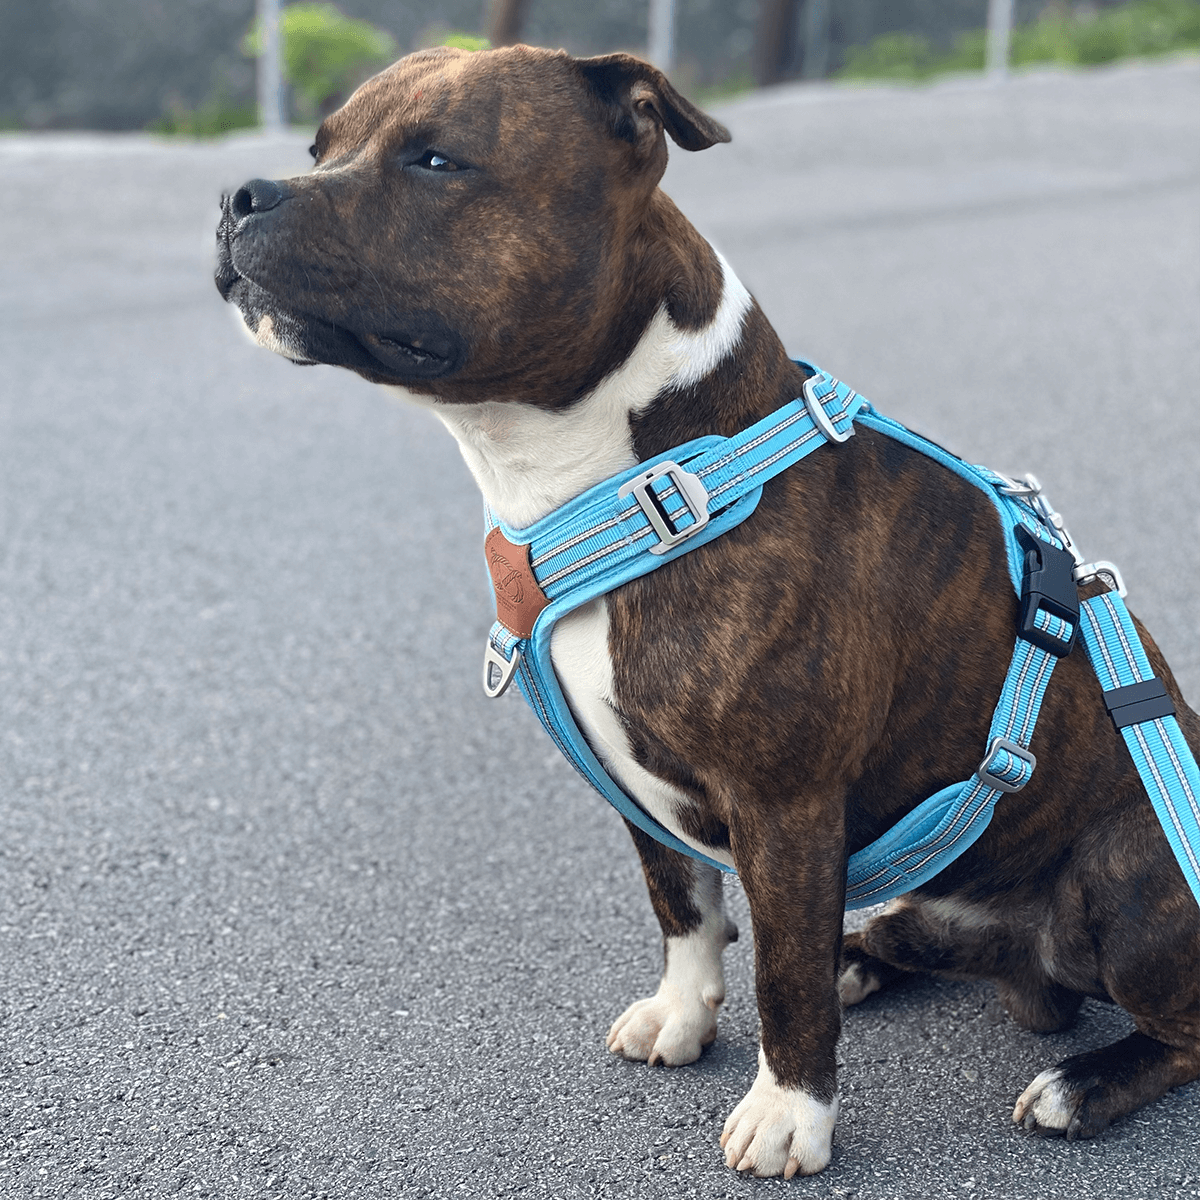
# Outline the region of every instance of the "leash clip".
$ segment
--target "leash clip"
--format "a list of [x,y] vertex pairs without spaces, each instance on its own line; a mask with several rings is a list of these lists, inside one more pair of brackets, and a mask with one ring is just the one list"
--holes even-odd
[[1109,586],[1110,590],[1115,588],[1121,598],[1127,597],[1127,589],[1120,571],[1114,563],[1106,560],[1100,560],[1090,563],[1083,563],[1076,566],[1074,570],[1074,576],[1077,584],[1082,585],[1086,584],[1097,578]]
[[1083,564],[1083,557],[1066,527],[1063,517],[1051,504],[1036,476],[1028,472],[1023,478],[1023,482],[1019,483],[1009,480],[1010,486],[1000,488],[1002,494],[1025,501],[1063,544],[1063,548],[1070,553],[1077,567]]
[[839,432],[823,406],[822,400],[836,394],[836,388],[832,389],[822,399],[815,396],[815,383],[818,376],[810,376],[802,383],[802,396],[809,414],[820,433],[829,441],[835,443],[843,443],[855,434],[856,430],[853,421],[844,432]]
[[[624,499],[632,494],[660,541],[649,548],[651,553],[661,555],[700,532],[709,522],[708,503],[710,494],[699,476],[688,471],[673,461],[664,461],[634,477],[621,486],[618,491],[618,499]],[[652,483],[667,476],[693,519],[693,523],[679,529],[667,511],[663,502],[670,489],[662,497],[652,490]]]

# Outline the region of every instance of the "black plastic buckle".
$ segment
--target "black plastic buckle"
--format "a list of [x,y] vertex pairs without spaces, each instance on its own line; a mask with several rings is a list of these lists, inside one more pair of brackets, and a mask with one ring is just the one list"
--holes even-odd
[[[1074,576],[1075,561],[1072,554],[1036,537],[1020,524],[1014,531],[1025,554],[1018,636],[1058,657],[1066,657],[1074,647],[1079,626],[1080,608],[1077,585]],[[1065,640],[1037,627],[1035,618],[1041,610],[1071,623],[1070,636]]]
[[1104,693],[1104,702],[1115,727],[1118,731],[1128,726],[1163,717],[1176,715],[1176,709],[1161,680],[1157,676],[1143,682],[1114,689]]

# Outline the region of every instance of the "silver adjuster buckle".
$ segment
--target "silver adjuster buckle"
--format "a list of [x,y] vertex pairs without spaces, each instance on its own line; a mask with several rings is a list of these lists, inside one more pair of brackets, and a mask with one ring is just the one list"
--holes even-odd
[[[815,396],[815,384],[818,377],[812,376],[803,381],[802,388],[802,395],[807,409],[815,425],[827,440],[836,443],[843,443],[855,434],[855,427],[852,422],[844,432],[839,432],[823,406],[822,401]],[[830,393],[826,393],[826,399]]]
[[[1028,750],[1011,740],[1000,737],[993,739],[983,760],[976,771],[976,776],[988,786],[1007,793],[1020,791],[1030,779],[1036,767],[1036,757]],[[1029,773],[1022,781],[1014,784],[992,773],[990,767],[999,751],[1005,751],[1028,765]]]
[[491,699],[496,699],[504,693],[512,681],[522,660],[521,652],[514,647],[511,658],[506,659],[495,648],[489,638],[485,646],[482,681],[485,694]]
[[[618,498],[623,499],[632,495],[644,513],[660,540],[657,544],[650,547],[650,552],[661,555],[701,531],[709,522],[708,504],[709,494],[700,478],[672,461],[664,461],[628,481],[618,490]],[[659,496],[651,490],[651,484],[665,476],[669,477],[693,519],[693,523],[681,529],[676,529]]]

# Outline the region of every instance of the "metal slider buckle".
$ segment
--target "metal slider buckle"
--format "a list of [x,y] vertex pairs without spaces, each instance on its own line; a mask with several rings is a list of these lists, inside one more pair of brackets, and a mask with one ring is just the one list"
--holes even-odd
[[[818,377],[812,376],[804,380],[802,387],[802,395],[807,409],[816,427],[828,441],[842,444],[855,434],[856,430],[853,421],[844,432],[839,432],[823,406],[822,401],[815,396],[815,384]],[[826,393],[826,399],[830,393]]]
[[[988,786],[1007,793],[1018,792],[1025,786],[1036,767],[1036,758],[1029,750],[1008,739],[999,737],[992,740],[985,756],[976,771],[977,778]],[[990,767],[997,753],[1002,750],[1007,752],[1028,764],[1030,774],[1020,782],[1015,784],[1007,781],[991,772]]]
[[[512,681],[522,660],[521,652],[514,646],[511,658],[507,659],[495,648],[489,638],[485,646],[482,681],[485,694],[491,699],[499,698],[505,692]],[[498,673],[494,678],[493,669]]]
[[[660,541],[649,548],[651,553],[661,555],[698,533],[709,523],[708,503],[709,493],[699,477],[672,461],[664,461],[634,477],[621,486],[618,492],[618,500],[633,495]],[[681,529],[675,527],[662,501],[652,489],[652,483],[665,476],[669,477],[693,519],[693,523]]]

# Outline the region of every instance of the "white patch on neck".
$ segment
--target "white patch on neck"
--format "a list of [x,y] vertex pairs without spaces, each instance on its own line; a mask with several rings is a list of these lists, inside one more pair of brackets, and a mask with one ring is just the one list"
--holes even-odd
[[722,298],[712,322],[699,331],[680,330],[671,320],[664,305],[657,310],[628,359],[567,411],[549,411],[519,402],[498,400],[468,405],[450,405],[394,387],[388,390],[432,409],[457,439],[461,452],[493,512],[508,525],[518,529],[528,526],[595,484],[636,464],[629,419],[645,410],[662,391],[697,384],[737,347],[751,296],[718,253],[723,276]]

